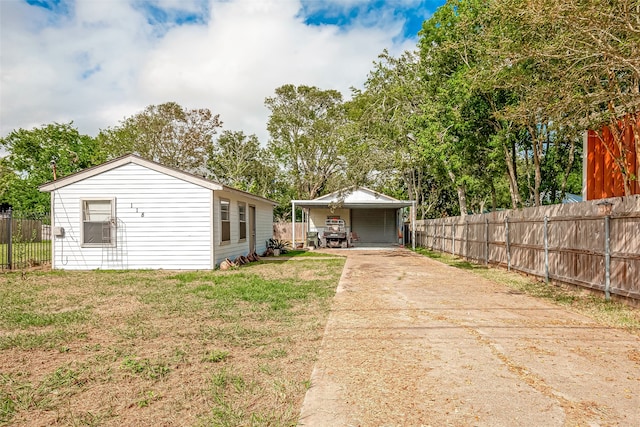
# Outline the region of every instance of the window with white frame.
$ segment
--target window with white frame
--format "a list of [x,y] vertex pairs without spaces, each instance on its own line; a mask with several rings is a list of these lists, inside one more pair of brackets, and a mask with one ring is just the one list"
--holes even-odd
[[238,205],[239,230],[239,236],[240,240],[242,240],[246,239],[246,205],[247,204],[239,202]]
[[82,202],[82,246],[91,247],[115,246],[116,242],[116,231],[115,204],[113,199],[83,199]]
[[225,199],[220,199],[220,209],[221,231],[221,242],[228,242],[231,240],[230,225],[230,201]]

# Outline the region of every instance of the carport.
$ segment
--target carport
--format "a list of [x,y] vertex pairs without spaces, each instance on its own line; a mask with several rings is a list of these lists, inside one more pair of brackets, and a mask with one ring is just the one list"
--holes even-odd
[[[381,246],[402,245],[405,240],[405,218],[410,220],[411,228],[411,241],[415,242],[415,202],[399,200],[364,187],[359,187],[339,191],[311,200],[292,200],[292,214],[294,226],[292,228],[292,242],[295,248],[296,240],[305,242],[307,233],[317,233],[321,240],[326,227],[327,220],[340,220],[344,222],[349,239],[349,246]],[[295,225],[296,209],[302,209],[302,221],[304,225],[305,234],[301,236],[296,236]]]

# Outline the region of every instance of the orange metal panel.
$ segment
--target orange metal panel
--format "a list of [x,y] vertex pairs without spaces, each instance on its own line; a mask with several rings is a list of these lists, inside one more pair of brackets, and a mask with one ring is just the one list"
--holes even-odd
[[587,138],[587,154],[586,188],[586,196],[587,200],[591,200],[595,199],[595,186],[596,182],[595,171],[596,159],[595,146],[597,142],[597,137],[594,131],[589,130]]
[[594,191],[594,195],[593,199],[599,199],[603,198],[604,178],[604,158],[603,147],[601,146],[601,142],[599,138],[596,138],[596,143],[594,146],[595,161],[594,174],[595,184]]

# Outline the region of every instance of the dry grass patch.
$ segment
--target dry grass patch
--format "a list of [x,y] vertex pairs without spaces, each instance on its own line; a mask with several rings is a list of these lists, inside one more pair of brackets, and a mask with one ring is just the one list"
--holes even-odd
[[565,287],[548,284],[541,280],[515,272],[511,272],[499,267],[492,267],[471,263],[458,257],[423,248],[417,248],[416,252],[457,268],[467,270],[484,278],[507,286],[519,292],[547,300],[571,310],[590,317],[601,324],[613,327],[622,328],[632,333],[640,334],[640,310],[616,301],[607,301],[602,296],[571,287]]
[[262,425],[285,426],[296,425],[300,406],[309,383],[310,374],[321,340],[331,298],[339,280],[344,259],[259,263],[224,272],[112,271],[74,272],[33,272],[26,275],[8,274],[0,277],[0,299],[4,302],[0,318],[0,425],[217,425]]

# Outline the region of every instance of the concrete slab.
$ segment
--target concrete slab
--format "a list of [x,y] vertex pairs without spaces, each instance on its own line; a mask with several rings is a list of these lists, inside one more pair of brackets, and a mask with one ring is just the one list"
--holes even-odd
[[347,260],[330,313],[321,349],[301,411],[299,426],[528,426],[640,426],[640,337],[621,330],[603,327],[590,319],[403,249],[382,251],[347,251]]

